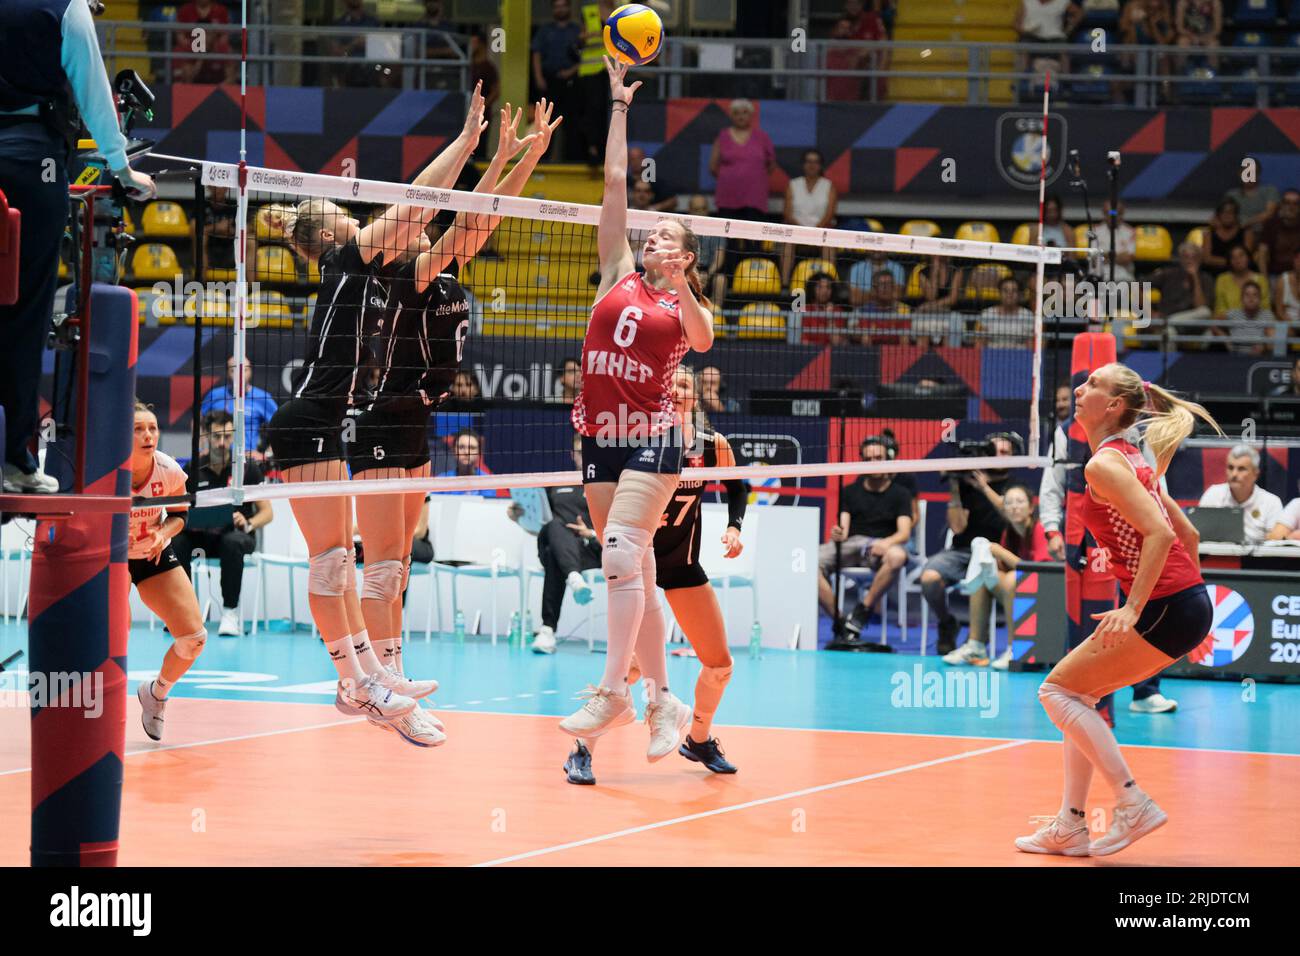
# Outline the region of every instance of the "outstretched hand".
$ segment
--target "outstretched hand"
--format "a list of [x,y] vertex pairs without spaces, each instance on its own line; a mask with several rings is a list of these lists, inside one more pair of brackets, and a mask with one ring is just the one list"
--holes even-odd
[[514,110],[511,104],[507,103],[500,111],[500,125],[498,145],[497,150],[507,161],[514,157],[521,149],[530,147],[535,140],[539,138],[539,134],[533,133],[521,138],[518,135],[518,128],[524,113],[523,109]]
[[670,288],[679,294],[686,286],[685,270],[691,262],[690,254],[684,251],[671,251],[659,254],[658,261],[659,272],[668,280]]
[[530,137],[537,137],[529,145],[530,151],[536,152],[538,156],[544,155],[549,146],[554,131],[563,122],[563,116],[557,116],[553,124],[550,121],[555,105],[544,97],[534,105],[533,122],[534,131]]
[[481,90],[482,83],[480,80],[476,85],[472,95],[464,126],[461,134],[472,147],[476,147],[482,132],[487,128],[488,124],[484,117],[486,106]]
[[641,81],[636,81],[628,88],[624,83],[628,68],[628,65],[616,61],[607,55],[603,56],[608,76],[610,80],[611,96],[614,101],[630,104],[634,94],[642,85]]

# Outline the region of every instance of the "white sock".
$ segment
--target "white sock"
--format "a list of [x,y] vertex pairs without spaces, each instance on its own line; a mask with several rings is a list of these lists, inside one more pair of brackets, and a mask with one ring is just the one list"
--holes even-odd
[[1079,694],[1053,683],[1045,682],[1039,688],[1038,696],[1053,723],[1074,743],[1096,770],[1100,771],[1112,788],[1119,803],[1130,803],[1146,797],[1135,784],[1132,774],[1121,753],[1113,733],[1096,709],[1096,699]]
[[370,642],[375,654],[383,665],[393,664],[395,667],[400,657],[400,638],[374,640]]
[[1084,753],[1074,743],[1070,737],[1066,736],[1063,741],[1064,751],[1064,772],[1065,782],[1061,808],[1059,814],[1062,820],[1076,826],[1086,823],[1086,803],[1093,773],[1093,766]]
[[666,652],[666,621],[656,586],[656,562],[653,548],[648,548],[642,562],[642,577],[645,596],[645,606],[635,645],[636,656],[642,671],[642,678],[650,681],[650,701],[657,703],[661,694],[668,691]]
[[170,682],[158,675],[151,684],[150,689],[150,693],[158,700],[165,700],[171,688],[174,686],[174,682]]
[[394,639],[392,662],[398,673],[404,675],[403,664],[403,641],[400,636]]
[[367,674],[375,674],[383,670],[383,666],[369,639],[367,630],[363,629],[352,637],[353,649],[360,666]]
[[353,639],[350,635],[328,643],[325,646],[341,680],[357,682],[365,678],[368,674],[359,664],[353,648]]
[[626,695],[628,691],[626,678],[645,607],[645,593],[640,575],[609,585],[607,593],[608,632],[606,662],[600,684],[619,695]]

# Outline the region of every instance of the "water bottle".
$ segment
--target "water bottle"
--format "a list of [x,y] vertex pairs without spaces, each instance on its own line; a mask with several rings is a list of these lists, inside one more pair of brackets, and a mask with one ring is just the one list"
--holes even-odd
[[525,643],[531,640],[534,634],[533,621],[530,608],[524,611],[523,624],[523,629],[521,637],[521,643]]
[[751,629],[751,633],[749,641],[749,655],[751,660],[756,660],[760,659],[762,651],[762,628],[760,622],[754,621]]
[[521,621],[519,612],[517,611],[512,613],[509,630],[508,639],[508,645],[512,647],[518,646],[521,642]]
[[465,617],[463,611],[457,610],[455,615],[454,624],[454,637],[457,644],[465,644],[466,628]]

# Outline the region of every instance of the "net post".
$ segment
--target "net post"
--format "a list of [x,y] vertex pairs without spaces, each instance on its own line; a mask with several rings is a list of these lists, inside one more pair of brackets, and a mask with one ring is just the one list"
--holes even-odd
[[[1029,412],[1028,454],[1032,457],[1039,456],[1040,436],[1039,407],[1041,398],[1041,381],[1045,264],[1041,254],[1036,264],[1036,291],[1034,311],[1034,342],[1031,373],[1031,402]],[[1048,159],[1048,139],[1049,105],[1051,74],[1048,70],[1045,76],[1043,104],[1042,131],[1040,137],[1039,225],[1038,244],[1040,252],[1044,246],[1043,238],[1046,170]]]

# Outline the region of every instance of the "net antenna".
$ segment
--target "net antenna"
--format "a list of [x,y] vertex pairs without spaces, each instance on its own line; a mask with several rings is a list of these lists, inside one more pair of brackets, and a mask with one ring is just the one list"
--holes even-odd
[[[1049,69],[1045,74],[1043,98],[1042,129],[1040,140],[1040,173],[1039,190],[1038,245],[1041,250],[1044,246],[1044,216],[1046,173],[1049,155],[1048,142],[1048,132],[1051,74]],[[1039,409],[1041,397],[1041,361],[1035,361],[1032,367],[1031,397],[1029,411],[1028,454],[1032,457],[1039,456],[1040,436]],[[1036,356],[1042,354],[1045,265],[1043,258],[1039,258],[1036,264],[1036,291],[1034,307],[1034,348]]]

